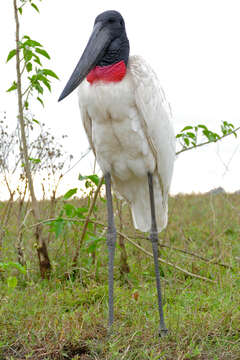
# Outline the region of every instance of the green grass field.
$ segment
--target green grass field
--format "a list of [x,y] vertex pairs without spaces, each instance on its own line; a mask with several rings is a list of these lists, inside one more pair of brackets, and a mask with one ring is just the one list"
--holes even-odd
[[[106,325],[108,319],[107,250],[103,232],[97,242],[92,242],[91,237],[87,238],[81,251],[75,276],[71,275],[71,262],[80,234],[80,228],[76,225],[70,227],[66,226],[57,239],[53,236],[49,244],[49,253],[53,268],[50,280],[40,280],[36,251],[34,245],[33,228],[27,227],[24,233],[24,248],[27,264],[27,273],[22,273],[17,269],[10,266],[0,272],[0,359],[62,359],[155,360],[181,360],[185,359],[218,360],[240,359],[240,231],[240,195],[230,195],[225,194],[216,196],[204,195],[191,195],[177,196],[170,199],[168,228],[160,235],[161,242],[160,253],[161,258],[192,273],[210,280],[200,279],[163,263],[159,263],[162,279],[165,317],[169,332],[165,338],[158,338],[158,316],[153,259],[126,241],[127,259],[131,272],[123,275],[120,271],[120,246],[116,248],[115,274],[115,323],[110,336]],[[1,262],[17,261],[16,250],[16,218],[12,216],[1,249]],[[123,215],[124,223],[123,232],[146,250],[151,252],[151,245],[149,241],[141,238],[144,234],[135,231],[132,226],[128,208],[124,207]],[[104,223],[106,217],[105,204],[99,201],[96,217]],[[40,204],[47,215],[48,202]],[[46,238],[49,226],[45,225]],[[32,220],[28,218],[29,226]],[[74,200],[75,205],[79,202]]]

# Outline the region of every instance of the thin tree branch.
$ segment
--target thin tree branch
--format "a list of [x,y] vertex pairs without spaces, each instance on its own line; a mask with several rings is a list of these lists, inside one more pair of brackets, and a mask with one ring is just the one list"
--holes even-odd
[[[188,276],[195,277],[202,280],[214,283],[216,283],[216,281],[210,279],[196,274],[192,273],[187,270],[180,267],[159,257],[158,256],[158,260],[163,263],[169,266],[173,267],[178,270],[188,275]],[[149,252],[139,245],[129,238],[124,234],[120,232],[117,232],[121,235],[129,242],[147,255],[151,257],[153,257],[152,253]]]
[[[22,149],[20,144],[20,153],[23,152],[24,164],[24,168],[28,184],[32,202],[32,206],[33,214],[35,221],[39,221],[40,217],[40,210],[36,199],[33,182],[29,160],[27,141],[25,121],[24,120],[23,104],[22,83],[22,76],[20,68],[20,27],[18,13],[17,0],[13,0],[14,13],[15,17],[16,31],[16,35],[15,39],[16,43],[16,63],[17,83],[18,105],[18,113],[19,111],[18,119],[20,126],[21,135]],[[44,239],[42,235],[42,225],[40,224],[36,226],[35,236],[36,236],[38,259],[39,257],[39,265],[42,278],[48,277],[51,269],[51,266],[47,251],[46,245]]]
[[77,164],[91,152],[91,148],[89,147],[85,153],[79,158],[81,159],[78,159],[76,163],[75,163],[67,170],[66,171],[66,172],[62,174],[62,178],[64,176],[72,170]]
[[221,266],[227,268],[233,269],[231,265],[223,263],[218,262],[211,259],[209,259],[199,255],[192,252],[190,252],[186,250],[174,247],[163,244],[159,244],[160,247],[170,248],[168,249],[176,251],[189,255],[193,257],[195,257],[207,263],[208,263]]
[[[159,246],[162,247],[179,252],[181,252],[185,254],[189,255],[193,257],[195,257],[207,263],[208,263],[221,266],[227,268],[233,269],[231,265],[223,263],[218,262],[213,259],[209,259],[202,256],[189,251],[171,246],[164,244],[159,243]],[[148,237],[138,236],[141,240],[142,239],[149,241],[149,239]],[[135,238],[136,237],[130,236],[128,237],[133,238]]]
[[28,181],[29,188],[33,204],[33,210],[36,220],[40,218],[40,215],[35,195],[33,184],[30,167],[28,153],[28,149],[26,136],[24,118],[23,109],[22,86],[21,74],[20,69],[20,59],[19,36],[19,24],[18,15],[17,0],[14,0],[14,7],[16,27],[16,62],[17,82],[18,104],[19,116],[19,120],[21,132],[21,138],[23,149],[24,163],[24,167]]
[[215,143],[227,137],[228,136],[233,134],[240,130],[240,127],[239,127],[235,129],[225,135],[224,135],[221,137],[213,141],[208,141],[198,144],[197,145],[186,148],[183,149],[177,152],[176,151],[176,155],[178,155],[183,152],[193,149],[206,145],[211,143]]

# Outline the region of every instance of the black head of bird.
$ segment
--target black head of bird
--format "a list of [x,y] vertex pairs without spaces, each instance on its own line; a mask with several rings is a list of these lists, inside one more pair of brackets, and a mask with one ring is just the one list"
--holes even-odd
[[93,69],[97,66],[106,66],[118,63],[122,61],[127,67],[129,54],[129,42],[126,33],[124,20],[120,13],[114,10],[110,10],[102,13],[96,17],[93,30],[86,47],[76,67],[59,98],[60,101],[70,94],[84,79],[89,73]]

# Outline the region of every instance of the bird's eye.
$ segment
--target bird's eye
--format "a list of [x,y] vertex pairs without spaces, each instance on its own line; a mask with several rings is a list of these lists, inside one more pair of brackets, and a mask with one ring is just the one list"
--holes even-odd
[[115,22],[115,20],[113,19],[109,19],[108,22],[109,23],[111,24]]
[[123,26],[123,20],[121,20],[120,23],[121,26]]

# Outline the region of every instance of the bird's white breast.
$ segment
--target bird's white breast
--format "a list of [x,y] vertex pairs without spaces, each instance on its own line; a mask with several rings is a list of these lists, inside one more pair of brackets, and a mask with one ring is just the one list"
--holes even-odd
[[110,171],[113,176],[125,181],[129,179],[134,175],[138,177],[146,176],[148,171],[153,172],[156,165],[140,122],[139,115],[135,102],[134,90],[131,76],[128,72],[122,81],[114,83],[108,83],[98,82],[91,85],[85,80],[79,88],[79,97],[80,105],[87,113],[89,120],[92,121],[91,127],[92,135],[92,142],[95,149],[97,160],[104,174]]

